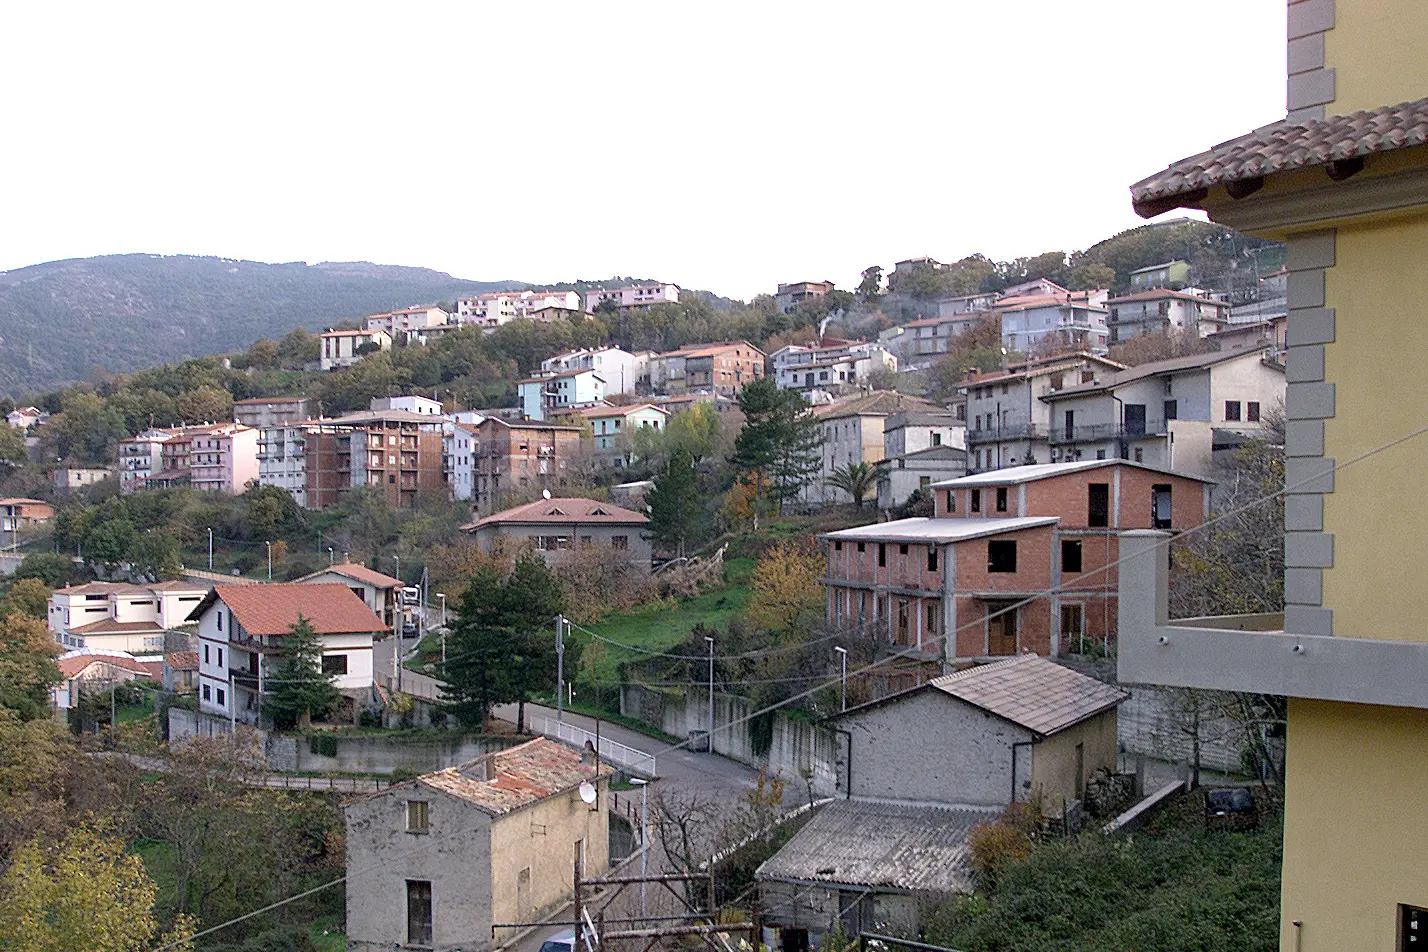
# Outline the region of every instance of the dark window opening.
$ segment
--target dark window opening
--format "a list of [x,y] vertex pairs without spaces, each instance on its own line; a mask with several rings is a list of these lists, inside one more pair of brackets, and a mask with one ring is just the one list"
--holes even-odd
[[1004,487],[1000,487],[996,489],[996,496],[995,503],[997,512],[1006,512],[1008,507],[1008,490]]
[[1260,422],[1260,404],[1257,402],[1248,402],[1246,405],[1246,422]]
[[1126,404],[1123,411],[1124,415],[1124,426],[1127,436],[1140,436],[1146,433],[1146,407],[1142,404]]
[[346,675],[348,672],[348,656],[344,654],[335,654],[333,655],[323,655],[321,664],[323,674],[328,675]]
[[927,555],[927,570],[930,572],[936,572],[938,569],[938,550],[934,547],[929,547]]
[[981,490],[975,488],[971,490],[970,509],[973,512],[981,512]]
[[905,556],[909,554],[909,548],[908,544],[899,544],[899,554]]
[[418,946],[431,946],[433,941],[432,886],[431,881],[407,880],[407,944]]
[[1062,571],[1068,573],[1080,573],[1082,569],[1082,542],[1078,540],[1061,540],[1061,553]]
[[835,541],[834,549],[838,552],[842,552],[842,541]]
[[1178,401],[1174,399],[1164,401],[1163,415],[1165,420],[1169,421],[1178,419]]
[[1088,526],[1094,528],[1104,528],[1109,526],[1109,483],[1093,483],[1088,485]]
[[955,493],[949,489],[946,493],[946,512],[956,512]]
[[1015,573],[1017,569],[1017,543],[1013,540],[989,540],[988,545],[988,573]]
[[1172,487],[1168,484],[1157,484],[1152,486],[1152,528],[1159,529],[1170,529],[1172,524]]
[[865,543],[859,542],[857,545],[857,552],[861,554],[865,552]]
[[878,558],[878,567],[886,567],[886,543],[879,543],[877,552]]
[[1241,417],[1241,405],[1240,401],[1225,401],[1225,411],[1224,415],[1226,421],[1240,421]]
[[1397,952],[1412,952],[1412,950],[1428,949],[1428,909],[1401,904],[1397,907],[1399,914]]

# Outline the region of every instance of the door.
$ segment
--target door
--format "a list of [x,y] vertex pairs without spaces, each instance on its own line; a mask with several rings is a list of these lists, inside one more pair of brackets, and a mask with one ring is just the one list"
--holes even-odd
[[1124,423],[1125,431],[1128,436],[1143,436],[1146,431],[1146,409],[1144,404],[1125,404],[1124,409]]
[[1017,644],[1017,627],[1018,610],[1015,602],[988,603],[988,656],[1009,656],[1016,654]]
[[1084,624],[1083,605],[1062,605],[1060,611],[1062,646],[1062,650],[1068,650],[1073,641],[1079,646],[1084,632]]
[[1068,442],[1074,438],[1074,410],[1066,410],[1064,413],[1064,426],[1065,438]]

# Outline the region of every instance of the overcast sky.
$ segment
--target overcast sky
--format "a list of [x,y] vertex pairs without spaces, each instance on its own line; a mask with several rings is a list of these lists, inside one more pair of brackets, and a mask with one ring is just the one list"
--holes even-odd
[[785,281],[827,278],[849,288],[862,268],[925,253],[947,261],[978,251],[995,258],[1081,248],[1136,223],[1126,187],[1172,161],[1284,116],[1284,1],[806,3],[549,3],[16,4],[7,9],[0,77],[4,98],[0,196],[0,270],[61,258],[128,252],[205,254],[270,261],[362,260],[436,268],[464,278],[542,282],[623,275],[652,277],[745,299]]

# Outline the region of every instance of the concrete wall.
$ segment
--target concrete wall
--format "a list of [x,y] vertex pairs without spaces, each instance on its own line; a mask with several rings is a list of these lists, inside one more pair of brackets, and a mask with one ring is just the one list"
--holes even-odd
[[[347,947],[351,952],[385,952],[407,946],[407,880],[426,880],[432,883],[433,925],[433,952],[488,948],[492,918],[491,884],[492,834],[489,816],[463,801],[428,788],[402,786],[388,793],[349,801],[343,808],[346,831],[346,869],[364,873],[351,876],[346,883]],[[429,834],[406,832],[406,801],[414,799],[428,801]]]
[[[1011,802],[1013,743],[1029,742],[1031,734],[1011,723],[956,700],[935,689],[926,689],[898,703],[877,705],[844,718],[840,726],[851,734],[851,785],[853,797],[945,803],[952,805],[1001,805]],[[1024,758],[1017,768],[1017,786],[1033,778]]]
[[336,736],[337,754],[332,756],[314,753],[308,736],[269,736],[265,744],[265,752],[270,768],[281,771],[389,774],[399,769],[423,773],[456,765],[519,743],[522,738],[465,734],[453,734],[449,739],[413,740],[399,736],[369,735]]

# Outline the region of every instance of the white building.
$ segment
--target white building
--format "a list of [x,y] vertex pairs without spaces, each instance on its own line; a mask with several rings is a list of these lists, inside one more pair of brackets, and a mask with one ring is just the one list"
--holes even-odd
[[1059,337],[1065,346],[1097,354],[1106,354],[1109,344],[1108,313],[1105,305],[1108,293],[1104,290],[1070,292],[1058,287],[1055,292],[1002,297],[997,303],[995,313],[1000,314],[1003,345],[1010,351],[1029,353],[1048,337]]
[[162,470],[162,447],[173,435],[172,430],[150,429],[118,443],[118,471],[121,493],[129,494],[146,488],[148,479]]
[[50,595],[47,608],[47,626],[59,643],[71,649],[82,648],[143,654],[162,653],[165,648],[165,631],[185,625],[188,614],[200,601],[206,590],[204,586],[186,582],[171,581],[146,585],[105,582],[94,582],[58,589]]
[[788,345],[771,354],[777,388],[806,393],[815,389],[837,394],[866,386],[875,374],[897,372],[898,359],[878,342],[827,340],[817,345]]
[[679,289],[677,285],[662,283],[638,284],[620,288],[601,288],[585,292],[585,310],[592,312],[602,303],[610,302],[618,309],[642,308],[658,303],[677,303],[679,299]]
[[49,415],[33,406],[26,406],[11,411],[7,416],[7,424],[13,428],[27,430],[48,419]]
[[419,332],[434,327],[446,325],[450,316],[439,307],[415,307],[372,315],[365,318],[364,326],[367,331],[382,330],[393,339],[397,339],[413,332]]
[[626,406],[597,406],[581,410],[580,414],[592,427],[592,439],[596,457],[603,464],[620,467],[631,465],[634,461],[633,435],[640,430],[662,431],[667,425],[671,412],[651,404]]
[[1145,334],[1165,334],[1188,331],[1199,337],[1204,337],[1222,330],[1228,326],[1229,305],[1205,296],[1167,289],[1158,289],[1139,292],[1108,300],[1110,343],[1123,342]]
[[418,395],[372,398],[369,406],[372,411],[400,410],[420,415],[440,417],[444,414],[444,408],[440,401]]
[[320,370],[329,371],[336,368],[349,366],[362,358],[365,354],[357,351],[374,344],[377,350],[391,350],[393,336],[382,330],[330,330],[319,335],[320,343]]
[[523,291],[490,292],[458,299],[455,320],[461,324],[472,324],[487,329],[493,329],[517,319],[531,319],[550,320],[559,315],[545,314],[535,318],[536,312],[555,308],[563,313],[582,311],[581,295],[575,291]]
[[600,403],[605,397],[605,381],[592,370],[579,369],[542,374],[518,382],[518,398],[523,414],[528,420],[550,421],[557,411],[578,409]]
[[450,495],[455,500],[468,501],[474,498],[476,459],[479,445],[475,426],[453,421],[443,432],[443,471]]
[[317,424],[302,423],[264,427],[259,432],[258,457],[258,480],[260,485],[282,488],[290,493],[299,506],[306,507],[307,476],[306,471],[307,450],[306,443],[309,434]]
[[540,364],[542,372],[558,372],[572,370],[592,370],[604,380],[606,395],[633,393],[641,382],[648,386],[650,376],[649,353],[631,354],[617,347],[604,347],[592,349],[580,349],[559,354],[544,361]]
[[199,648],[199,711],[251,724],[260,723],[264,693],[270,690],[281,661],[281,644],[302,617],[308,621],[322,644],[322,670],[334,677],[334,685],[348,700],[349,710],[339,713],[350,721],[355,711],[371,704],[374,686],[373,645],[375,635],[385,634],[386,626],[346,584],[216,585],[191,612],[190,619],[198,622]]
[[55,489],[63,491],[77,489],[97,483],[114,475],[111,471],[104,468],[90,467],[61,467],[51,471],[51,482]]

